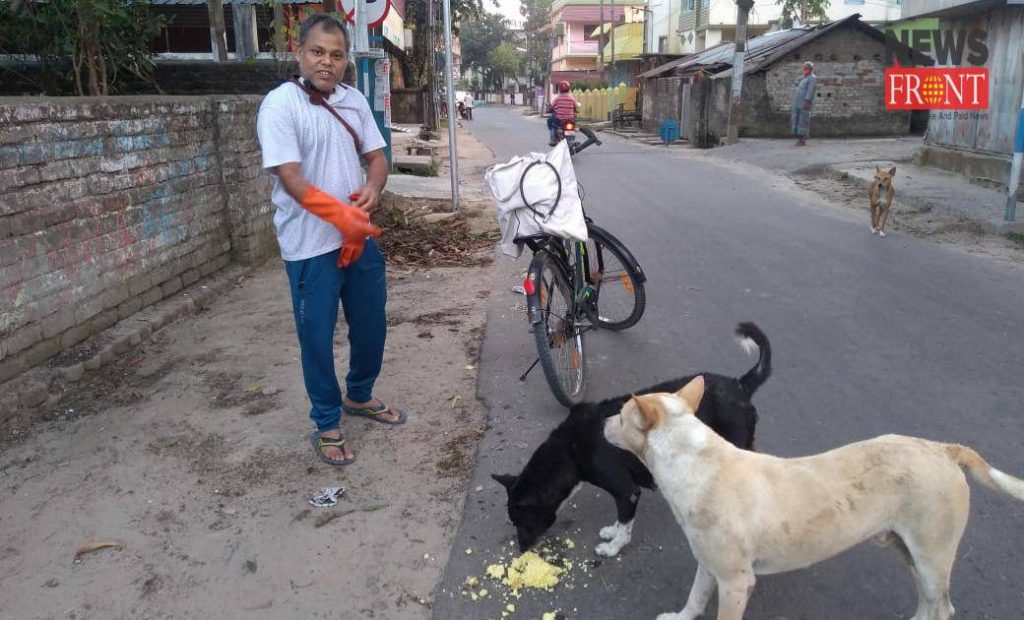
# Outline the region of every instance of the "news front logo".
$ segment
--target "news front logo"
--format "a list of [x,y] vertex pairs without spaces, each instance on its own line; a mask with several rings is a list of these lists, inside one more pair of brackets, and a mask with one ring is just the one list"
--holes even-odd
[[889,110],[987,110],[989,106],[989,74],[987,68],[905,68],[898,65],[885,69],[885,107]]
[[[989,70],[982,66],[990,56],[986,45],[987,33],[981,30],[962,31],[920,30],[903,30],[898,40],[892,30],[886,33],[885,105],[887,110],[957,110],[972,111],[989,109]],[[916,67],[915,59],[931,64],[955,65],[940,67]],[[925,53],[931,53],[935,59],[927,57]]]

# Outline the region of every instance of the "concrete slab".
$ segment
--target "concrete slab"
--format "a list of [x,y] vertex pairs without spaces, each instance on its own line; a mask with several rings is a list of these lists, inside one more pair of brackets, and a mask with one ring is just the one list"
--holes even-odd
[[408,199],[451,200],[451,183],[448,177],[429,177],[401,174],[390,174],[384,193]]
[[1006,194],[973,184],[963,177],[937,169],[904,162],[880,161],[871,163],[852,163],[828,165],[825,169],[836,177],[857,182],[863,182],[866,188],[875,175],[875,163],[883,167],[896,166],[896,175],[894,183],[896,190],[895,202],[919,209],[925,209],[978,222],[986,232],[1000,234],[1024,231],[1024,205],[1018,203],[1018,222],[1004,222],[1004,214]]
[[396,153],[393,157],[394,166],[398,169],[408,171],[418,171],[426,173],[436,166],[433,156],[427,155],[409,155],[400,153]]

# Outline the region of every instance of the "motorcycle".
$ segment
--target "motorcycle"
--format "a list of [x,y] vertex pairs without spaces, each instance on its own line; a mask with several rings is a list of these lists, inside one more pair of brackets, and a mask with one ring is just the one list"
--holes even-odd
[[[573,119],[566,119],[558,122],[555,130],[556,134],[556,142],[560,141],[564,139],[567,143],[571,155],[575,155],[584,149],[593,144],[601,145],[602,143],[590,129],[582,127]],[[583,133],[587,138],[584,142],[577,142],[577,132]]]

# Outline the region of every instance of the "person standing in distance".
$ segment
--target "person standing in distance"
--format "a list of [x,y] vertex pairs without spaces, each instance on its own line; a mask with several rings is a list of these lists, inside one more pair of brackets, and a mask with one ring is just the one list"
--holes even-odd
[[[349,61],[349,36],[343,23],[329,14],[318,13],[307,18],[300,26],[295,56],[301,75],[269,92],[259,110],[257,128],[264,165],[274,176],[272,200],[276,208],[274,223],[290,286],[305,387],[312,406],[310,416],[317,428],[309,438],[319,459],[333,466],[349,465],[356,457],[339,430],[342,412],[391,425],[403,425],[408,415],[374,398],[373,387],[381,369],[386,333],[386,287],[385,260],[375,240],[381,231],[370,223],[370,214],[378,209],[389,168],[383,149],[386,144],[375,123],[367,101],[359,91],[341,83]],[[349,363],[344,397],[335,372],[333,340],[340,302],[348,325]],[[360,155],[366,162],[366,174],[360,163]]]
[[816,77],[813,72],[814,66],[813,62],[808,61],[803,64],[802,71],[803,77],[798,80],[793,97],[791,117],[792,133],[798,137],[795,146],[805,146],[809,133],[816,86]]

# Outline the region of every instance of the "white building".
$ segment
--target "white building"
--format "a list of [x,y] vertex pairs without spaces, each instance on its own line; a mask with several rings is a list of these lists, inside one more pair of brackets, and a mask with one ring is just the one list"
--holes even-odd
[[[648,8],[650,12],[651,26],[648,37],[647,49],[649,53],[659,53],[679,54],[700,52],[721,42],[734,40],[737,11],[736,3],[732,0],[649,0]],[[875,25],[899,20],[901,16],[901,0],[832,0],[827,13],[827,21],[834,21],[859,13],[862,21]],[[756,0],[748,18],[748,38],[762,34],[778,26],[782,18],[781,7],[773,0]]]

